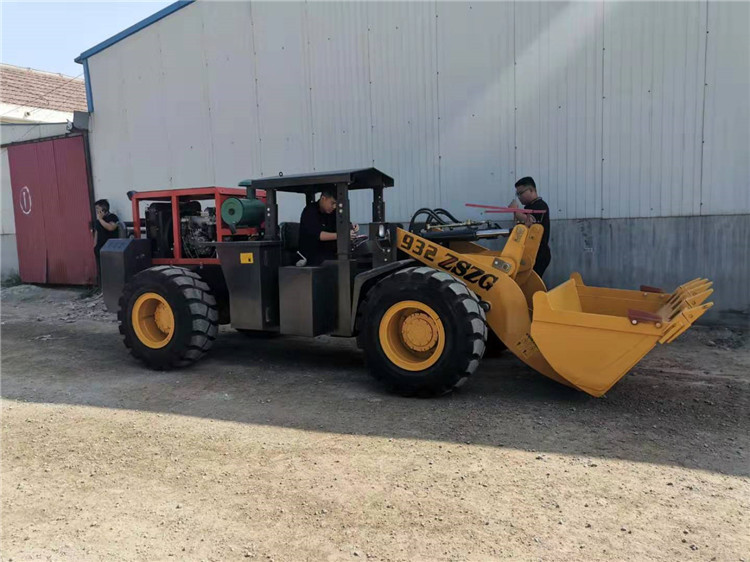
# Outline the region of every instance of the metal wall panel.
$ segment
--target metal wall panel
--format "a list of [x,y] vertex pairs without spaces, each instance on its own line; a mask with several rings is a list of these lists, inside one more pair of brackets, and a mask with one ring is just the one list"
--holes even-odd
[[515,5],[516,110],[517,168],[516,178],[529,175],[535,178],[540,195],[549,203],[552,218],[570,218],[599,217],[601,212],[601,126],[602,39],[601,34],[602,7],[599,3],[521,2]]
[[[140,190],[213,185],[215,173],[212,136],[209,118],[208,83],[202,36],[204,19],[177,12],[139,33],[134,34],[89,61],[95,108],[91,122],[93,146],[92,157],[95,185],[107,186],[103,194],[112,197],[116,212],[125,213],[129,208],[123,194],[132,189]],[[201,16],[199,7],[193,14]]]
[[[116,132],[128,141],[123,146],[116,163],[121,169],[120,176],[113,181],[119,181],[121,191],[173,188],[181,185],[175,182],[173,167],[183,165],[174,160],[172,145],[171,102],[165,92],[165,81],[160,34],[158,30],[154,33],[131,36],[132,41],[124,41],[117,57],[123,68],[115,98],[123,104],[116,110],[119,121]],[[127,212],[128,206],[120,206],[116,211]],[[94,115],[98,117],[101,108],[97,106]],[[111,140],[116,144],[119,139],[115,138]],[[136,66],[131,61],[139,61]]]
[[[508,203],[514,178],[534,175],[556,218],[637,217],[748,212],[747,63],[746,4],[693,2],[473,3],[214,3],[201,0],[92,56],[89,63],[96,110],[91,121],[96,192],[123,206],[125,190],[220,183],[231,185],[244,178],[373,164],[396,178],[397,188],[387,191],[387,213],[392,220],[406,220],[417,207],[443,205],[466,217],[465,201]],[[353,220],[366,220],[371,210],[367,193],[353,196]],[[301,202],[283,197],[280,211],[283,220],[296,220]],[[715,200],[711,194],[721,185],[731,185],[732,197]],[[706,61],[706,31],[716,24],[716,42],[709,41]]]
[[[260,176],[309,172],[313,166],[310,124],[309,87],[305,78],[305,56],[303,47],[305,4],[298,2],[260,2],[251,4],[251,28],[258,85],[258,107],[259,139],[261,159]],[[300,198],[283,193],[279,198],[279,215],[281,220],[299,220]]]
[[207,6],[198,4],[179,11],[153,25],[159,37],[162,81],[161,85],[164,134],[160,137],[167,139],[171,180],[174,187],[187,187],[215,185],[215,160],[212,140],[214,131],[211,125],[209,110],[209,89],[205,43],[203,36],[203,15]]
[[438,42],[441,204],[456,214],[479,219],[480,212],[465,207],[466,202],[505,205],[513,198],[515,177],[514,158],[514,113],[513,96],[514,74],[513,3],[481,3],[437,3]]
[[395,3],[367,3],[369,27],[369,52],[372,88],[373,158],[375,166],[396,179],[396,187],[387,191],[386,202],[387,216],[397,220],[407,220],[417,208],[425,206],[434,207],[442,204],[439,171],[439,160],[437,74],[437,25],[434,3]]
[[212,185],[235,186],[240,180],[261,176],[261,163],[256,86],[255,60],[251,27],[251,9],[249,4],[244,2],[214,2],[197,4],[203,24],[201,38],[204,52],[208,93],[208,113],[210,120],[212,151],[215,164]]
[[602,216],[607,217],[638,217],[700,214],[700,176],[703,76],[706,31],[705,4],[686,2],[657,2],[651,3],[605,2],[604,7],[604,169]]
[[[750,211],[750,36],[748,32],[750,21],[750,2],[708,2],[708,29],[705,116],[702,192],[701,203],[702,214],[729,214],[746,213]],[[750,263],[750,250],[746,250],[745,260]]]
[[[127,212],[129,206],[125,193],[131,189],[149,189],[147,176],[153,172],[148,169],[150,166],[143,165],[137,169],[138,175],[134,176],[130,156],[135,140],[130,138],[126,114],[137,115],[142,109],[129,102],[124,93],[122,73],[116,71],[122,64],[119,50],[108,48],[106,57],[95,57],[90,60],[89,64],[92,75],[92,90],[94,81],[98,85],[94,90],[93,95],[96,111],[91,117],[89,121],[93,180],[97,198],[108,198],[114,213],[120,215]],[[149,133],[166,149],[167,145],[163,130],[154,129]],[[161,166],[163,170],[169,167],[165,164]]]
[[[305,13],[306,23],[304,32],[306,72],[305,77],[308,82],[311,126],[313,171],[320,171],[373,166],[373,156],[368,38],[367,5],[359,2],[313,3],[306,4]],[[371,220],[371,193],[351,193],[351,216],[354,221]]]

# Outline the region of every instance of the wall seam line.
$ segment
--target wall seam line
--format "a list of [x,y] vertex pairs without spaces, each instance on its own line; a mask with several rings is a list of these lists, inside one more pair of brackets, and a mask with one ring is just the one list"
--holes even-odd
[[709,2],[706,0],[706,26],[704,52],[704,59],[703,88],[702,110],[701,117],[701,148],[699,164],[700,169],[699,182],[699,204],[698,215],[701,216],[703,212],[703,197],[704,175],[705,119],[706,106],[707,74],[708,58],[707,60],[708,51],[709,29]]

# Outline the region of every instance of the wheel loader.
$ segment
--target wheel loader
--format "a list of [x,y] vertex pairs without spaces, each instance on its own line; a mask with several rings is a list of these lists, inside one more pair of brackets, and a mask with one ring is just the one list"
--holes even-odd
[[[669,293],[650,287],[628,290],[586,286],[578,273],[550,291],[532,269],[543,232],[541,225],[501,228],[489,221],[460,221],[445,209],[418,209],[408,226],[385,222],[384,190],[393,186],[393,178],[373,168],[245,180],[236,188],[209,188],[129,193],[133,207],[133,238],[108,240],[101,253],[103,293],[108,308],[117,310],[121,334],[131,354],[153,369],[183,368],[206,355],[217,337],[219,323],[244,332],[315,337],[323,334],[356,338],[370,373],[391,391],[408,396],[433,396],[447,393],[464,384],[480,365],[489,338],[498,338],[519,360],[544,376],[597,397],[605,393],[657,344],[671,343],[710,307],[711,282],[698,278]],[[336,192],[336,259],[308,268],[298,250],[299,224],[278,222],[279,193],[296,194],[310,204],[323,190]],[[351,239],[349,191],[366,189],[372,192],[372,216],[365,239]],[[482,239],[506,238],[503,250],[493,251],[480,244]]]

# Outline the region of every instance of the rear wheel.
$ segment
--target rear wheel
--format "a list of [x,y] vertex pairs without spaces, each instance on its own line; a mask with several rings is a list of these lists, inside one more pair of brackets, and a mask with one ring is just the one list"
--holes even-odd
[[120,299],[118,317],[125,345],[133,355],[150,367],[157,369],[166,369],[185,366],[201,358],[211,347],[218,333],[218,313],[215,300],[207,284],[201,280],[199,275],[185,268],[170,266],[157,266],[138,273],[126,286]]
[[462,283],[449,275],[427,267],[405,269],[384,279],[370,291],[363,304],[359,343],[364,352],[370,373],[393,391],[406,396],[433,396],[447,393],[459,386],[475,371],[484,352],[487,330],[485,315],[475,294]]

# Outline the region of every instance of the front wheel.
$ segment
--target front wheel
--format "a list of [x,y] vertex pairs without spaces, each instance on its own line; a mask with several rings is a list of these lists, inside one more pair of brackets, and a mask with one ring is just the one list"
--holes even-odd
[[211,347],[218,333],[218,312],[215,299],[206,283],[202,281],[199,275],[185,268],[172,266],[156,266],[138,273],[125,287],[119,303],[118,319],[120,332],[124,337],[125,346],[130,350],[132,355],[153,369],[167,369],[185,366],[201,358]]
[[433,396],[445,394],[462,385],[470,375],[474,373],[485,350],[487,331],[485,314],[475,294],[462,282],[445,273],[426,267],[405,269],[382,280],[370,291],[363,304],[364,310],[359,333],[359,343],[364,352],[370,373],[394,392],[407,396]]

